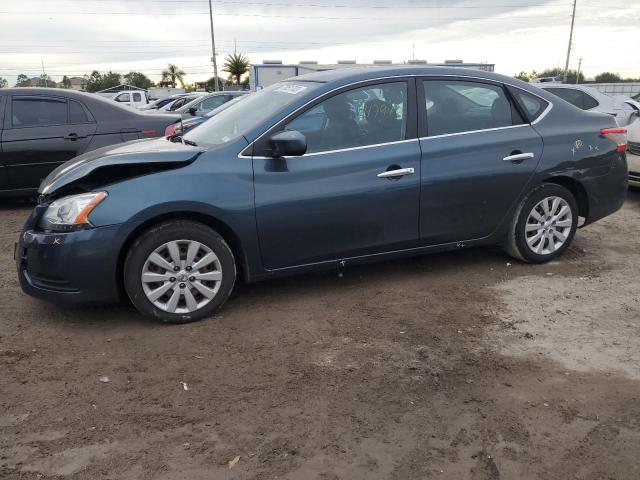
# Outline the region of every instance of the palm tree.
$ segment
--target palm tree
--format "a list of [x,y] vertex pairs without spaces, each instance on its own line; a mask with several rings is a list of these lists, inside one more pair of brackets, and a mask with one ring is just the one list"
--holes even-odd
[[234,54],[229,55],[225,58],[225,62],[223,67],[223,71],[228,72],[232,78],[235,78],[237,86],[241,84],[241,76],[248,72],[250,63],[249,59],[243,54],[238,54],[234,53]]
[[184,80],[185,72],[178,67],[174,64],[168,64],[168,68],[161,72],[162,82],[170,84],[171,86],[175,88],[178,81],[184,89]]

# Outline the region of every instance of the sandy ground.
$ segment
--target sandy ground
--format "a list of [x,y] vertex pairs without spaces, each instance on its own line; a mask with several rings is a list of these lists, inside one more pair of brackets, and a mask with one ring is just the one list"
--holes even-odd
[[[142,318],[128,306],[66,309],[27,297],[19,290],[11,257],[14,240],[30,207],[6,200],[0,208],[0,255],[5,266],[0,276],[0,479],[288,479],[292,480],[379,479],[637,479],[640,474],[640,234],[640,193],[635,191],[621,212],[578,232],[574,245],[560,261],[540,267],[514,262],[496,248],[476,249],[354,268],[250,285],[241,285],[219,317],[184,326],[162,326]],[[228,463],[239,456],[232,470]]]

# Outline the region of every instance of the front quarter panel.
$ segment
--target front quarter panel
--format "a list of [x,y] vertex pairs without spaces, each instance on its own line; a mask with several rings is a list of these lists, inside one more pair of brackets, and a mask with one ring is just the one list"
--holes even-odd
[[240,239],[247,267],[252,273],[262,268],[257,243],[256,226],[254,212],[253,172],[251,160],[238,158],[238,152],[248,144],[243,138],[230,145],[205,152],[191,164],[182,168],[129,179],[103,187],[109,197],[92,212],[90,219],[93,225],[100,226],[123,223],[130,223],[142,226],[166,215],[196,214],[209,216],[226,225]]

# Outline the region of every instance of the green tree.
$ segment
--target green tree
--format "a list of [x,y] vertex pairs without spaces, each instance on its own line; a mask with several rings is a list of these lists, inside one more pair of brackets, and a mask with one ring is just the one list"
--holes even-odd
[[153,82],[144,74],[140,72],[132,71],[123,76],[124,82],[129,85],[141,88],[147,89],[153,86]]
[[[531,78],[550,77],[564,77],[564,69],[558,67],[546,69],[539,73],[536,73],[535,77]],[[567,83],[571,84],[580,83],[584,83],[584,76],[581,71],[578,78],[578,82],[575,81],[578,75],[577,70],[573,70],[569,69],[567,73]]]
[[101,90],[117,86],[122,83],[122,76],[117,73],[110,71],[102,75],[102,86]]
[[622,81],[621,76],[618,74],[611,72],[604,72],[595,76],[594,80],[598,83],[617,83]]
[[223,67],[223,71],[229,73],[231,77],[235,78],[236,84],[239,85],[241,84],[241,77],[248,72],[250,64],[250,59],[243,54],[239,53],[240,54],[233,54],[229,55],[225,58],[225,62]]
[[27,75],[21,73],[17,76],[16,87],[25,87],[30,86],[29,77],[28,79]]
[[527,82],[529,82],[529,80],[530,78],[528,73],[524,71],[521,71],[521,72],[515,75],[514,74],[514,78]]
[[67,89],[71,88],[71,82],[69,78],[65,75],[64,75],[61,84],[62,82],[62,88]]
[[40,87],[56,88],[57,87],[57,83],[49,76],[45,74],[41,74],[38,79],[35,86]]
[[174,64],[168,64],[167,68],[161,72],[162,80],[163,83],[170,85],[175,88],[178,81],[184,89],[184,76],[187,74]]
[[122,82],[122,78],[120,74],[110,71],[104,74],[94,70],[90,75],[85,75],[84,79],[85,91],[92,93],[97,92],[102,90],[120,85]]
[[92,93],[100,90],[102,83],[102,75],[99,71],[94,71],[88,75],[84,75],[84,83],[86,91]]
[[[205,85],[205,89],[208,91],[212,91],[216,90],[215,85],[215,77],[211,77],[206,81]],[[219,77],[218,80],[218,86],[217,90],[222,90],[223,87],[223,83]]]
[[0,77],[0,88],[4,88],[8,87],[8,83],[6,79],[2,77]]

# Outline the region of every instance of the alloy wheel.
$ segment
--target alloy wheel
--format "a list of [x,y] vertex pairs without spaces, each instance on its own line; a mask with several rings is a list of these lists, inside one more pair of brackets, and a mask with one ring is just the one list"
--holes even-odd
[[143,290],[148,300],[156,307],[166,312],[180,314],[191,313],[204,307],[214,299],[220,288],[223,274],[220,261],[214,252],[207,246],[199,242],[192,240],[183,239],[168,242],[156,248],[147,258],[143,266],[141,277]]
[[573,221],[571,208],[565,199],[557,196],[551,196],[545,198],[536,204],[528,215],[525,227],[525,236],[527,244],[531,251],[539,255],[546,255],[551,254],[563,246],[567,240],[571,231]]

